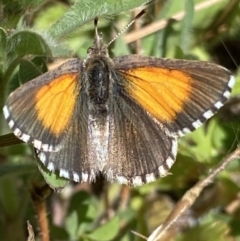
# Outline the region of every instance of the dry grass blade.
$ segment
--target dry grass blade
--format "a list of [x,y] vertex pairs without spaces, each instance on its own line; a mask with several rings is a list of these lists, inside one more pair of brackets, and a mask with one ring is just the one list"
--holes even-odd
[[[148,26],[142,28],[138,30],[132,32],[124,36],[124,42],[127,44],[131,43],[139,39],[149,35],[158,31],[161,29],[165,28],[167,25],[169,20],[167,19],[165,20],[160,20],[148,25]],[[222,1],[223,0],[207,0],[205,1],[195,5],[194,10],[195,12],[203,10],[209,7]],[[172,16],[172,19],[179,21],[182,20],[185,14],[185,12],[184,11],[180,11]]]

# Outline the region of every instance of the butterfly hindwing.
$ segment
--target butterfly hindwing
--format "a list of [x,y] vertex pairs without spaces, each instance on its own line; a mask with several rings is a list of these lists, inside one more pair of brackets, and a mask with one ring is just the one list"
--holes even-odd
[[158,177],[167,175],[168,171],[174,162],[177,154],[177,142],[175,137],[169,136],[166,135],[161,125],[153,120],[146,111],[136,104],[128,95],[124,88],[126,80],[120,75],[116,75],[113,77],[116,81],[113,87],[115,94],[111,103],[110,114],[111,112],[110,123],[108,157],[108,165],[105,166],[103,172],[107,177],[108,180],[114,180],[120,183],[135,185],[140,185],[154,180]]
[[67,129],[67,133],[63,140],[61,149],[55,152],[51,152],[37,151],[39,158],[44,165],[51,171],[59,171],[59,175],[68,179],[73,180],[77,182],[89,182],[94,181],[98,172],[98,166],[95,159],[91,158],[88,139],[89,134],[88,123],[88,103],[85,94],[81,92],[76,102],[76,106],[74,110],[73,118],[71,124]]

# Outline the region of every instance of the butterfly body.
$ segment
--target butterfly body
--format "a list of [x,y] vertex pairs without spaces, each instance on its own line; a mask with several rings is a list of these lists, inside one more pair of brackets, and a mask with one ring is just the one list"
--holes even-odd
[[234,83],[234,78],[228,70],[220,66],[210,63],[198,61],[162,59],[135,55],[123,56],[111,59],[101,37],[96,33],[94,45],[88,49],[88,55],[85,60],[73,59],[68,61],[56,69],[48,72],[27,83],[20,87],[10,95],[3,110],[4,115],[15,135],[25,142],[32,143],[37,150],[38,157],[50,171],[58,171],[59,175],[78,182],[94,181],[99,172],[103,173],[109,181],[115,181],[122,184],[139,185],[153,181],[157,178],[167,175],[176,158],[177,152],[177,138],[196,129],[219,109],[229,97]]

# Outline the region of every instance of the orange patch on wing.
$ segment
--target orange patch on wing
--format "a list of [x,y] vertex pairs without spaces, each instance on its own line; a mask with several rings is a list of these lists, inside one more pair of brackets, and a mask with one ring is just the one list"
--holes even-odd
[[66,74],[59,77],[50,82],[50,83],[45,85],[38,90],[36,94],[36,107],[38,118],[42,123],[44,127],[49,128],[53,134],[58,135],[64,132],[71,119],[74,109],[76,102],[77,97],[80,90],[80,87],[76,90],[77,82],[76,78],[80,75],[76,74]]
[[184,73],[178,70],[172,70],[155,67],[144,67],[133,69],[128,71],[126,78],[130,80],[130,83],[127,89],[129,93],[144,109],[150,113],[159,120],[169,122],[173,121],[179,112],[183,111],[183,107],[185,102],[189,100],[192,86],[192,81],[191,77]]

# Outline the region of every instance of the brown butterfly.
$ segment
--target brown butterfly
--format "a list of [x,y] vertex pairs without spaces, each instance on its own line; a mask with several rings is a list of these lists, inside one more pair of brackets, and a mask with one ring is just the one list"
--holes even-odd
[[155,180],[159,177],[167,175],[176,158],[177,150],[177,137],[181,136],[194,130],[213,115],[226,101],[229,97],[234,83],[234,78],[228,70],[218,65],[206,62],[187,60],[164,59],[134,55],[121,56],[111,59],[108,54],[108,50],[96,29],[94,45],[88,49],[87,59],[73,59],[66,62],[56,69],[46,73],[21,86],[10,95],[3,109],[3,113],[10,127],[16,136],[25,142],[30,143],[37,149],[38,157],[50,171],[59,171],[59,175],[77,182],[94,181],[99,172],[103,173],[109,181],[115,181],[121,184],[141,185]]

